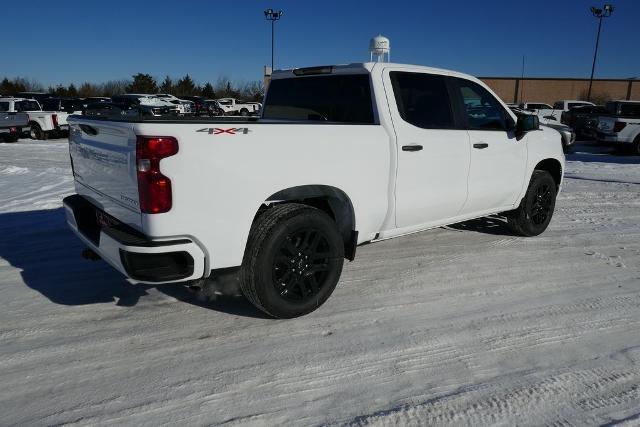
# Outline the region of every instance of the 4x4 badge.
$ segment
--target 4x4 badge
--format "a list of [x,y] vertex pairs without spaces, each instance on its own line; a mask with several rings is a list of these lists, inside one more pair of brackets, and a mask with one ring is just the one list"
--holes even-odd
[[223,134],[229,134],[233,135],[240,134],[248,134],[251,130],[248,128],[203,128],[196,131],[197,132],[204,132],[210,134],[216,135]]

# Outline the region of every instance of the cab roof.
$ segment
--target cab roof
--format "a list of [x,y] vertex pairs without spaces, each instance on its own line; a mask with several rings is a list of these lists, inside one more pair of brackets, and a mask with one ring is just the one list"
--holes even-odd
[[474,80],[478,80],[473,76],[451,70],[437,68],[425,66],[397,63],[366,62],[364,63],[356,63],[318,66],[295,68],[276,70],[272,73],[271,78],[276,79],[298,77],[311,75],[334,74],[360,74],[371,73],[376,67],[392,68],[425,73],[460,77]]

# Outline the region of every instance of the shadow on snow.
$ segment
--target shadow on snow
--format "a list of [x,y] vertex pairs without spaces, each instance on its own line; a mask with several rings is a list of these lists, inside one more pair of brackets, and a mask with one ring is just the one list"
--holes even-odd
[[220,296],[214,301],[203,302],[196,299],[195,295],[184,286],[179,284],[159,285],[131,285],[123,276],[104,261],[91,262],[81,258],[80,254],[85,245],[67,228],[63,207],[57,209],[9,213],[0,213],[0,256],[13,266],[21,270],[22,279],[27,286],[43,295],[56,304],[67,305],[82,305],[114,302],[119,306],[135,306],[152,286],[164,293],[181,301],[202,307],[230,314],[251,317],[265,317],[242,296]]

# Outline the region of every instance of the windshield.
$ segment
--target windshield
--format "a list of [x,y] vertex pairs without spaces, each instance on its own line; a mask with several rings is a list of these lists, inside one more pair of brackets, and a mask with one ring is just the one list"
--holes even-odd
[[15,104],[15,111],[19,112],[26,111],[40,111],[40,106],[36,101],[30,100],[24,100],[20,101],[16,101]]

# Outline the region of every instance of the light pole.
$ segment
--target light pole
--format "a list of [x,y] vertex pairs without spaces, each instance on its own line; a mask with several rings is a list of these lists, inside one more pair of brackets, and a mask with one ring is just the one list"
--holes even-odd
[[272,34],[271,41],[271,68],[273,73],[274,65],[274,27],[275,21],[279,20],[283,14],[283,10],[275,11],[272,9],[268,9],[264,11],[265,18],[271,22],[271,36]]
[[593,61],[590,79],[588,92],[587,97],[587,101],[591,101],[591,95],[593,79],[598,49],[600,35],[601,29],[602,19],[608,17],[613,13],[614,9],[613,5],[609,4],[605,4],[604,8],[602,9],[594,7],[591,7],[591,11],[594,17],[598,18],[599,22],[596,43]]

